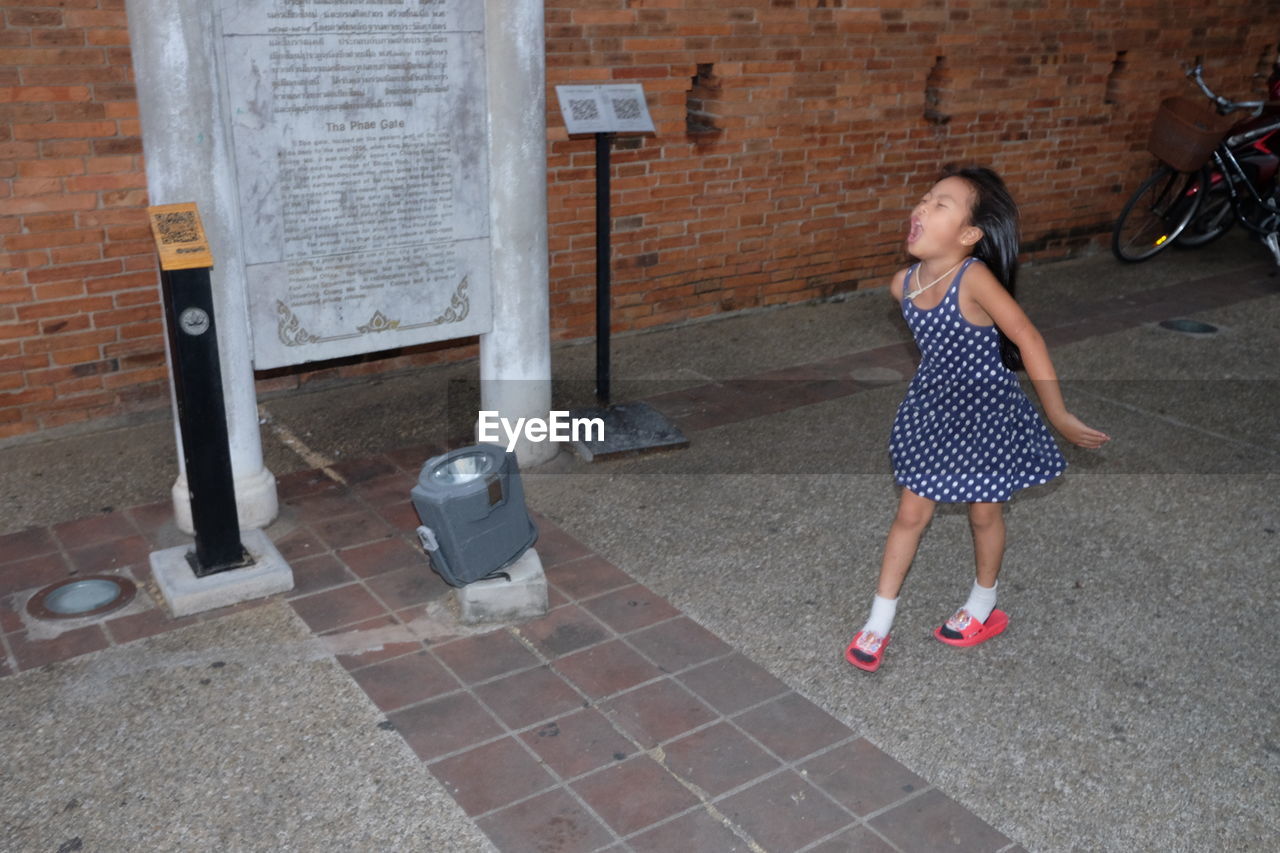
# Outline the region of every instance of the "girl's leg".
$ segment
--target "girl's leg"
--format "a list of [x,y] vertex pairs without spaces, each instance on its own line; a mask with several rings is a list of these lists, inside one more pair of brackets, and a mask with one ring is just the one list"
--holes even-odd
[[896,599],[911,565],[923,534],[934,512],[936,502],[903,488],[898,510],[887,537],[883,554],[877,591],[878,596],[888,599]]
[[932,516],[935,502],[903,488],[899,507],[886,540],[877,591],[872,603],[871,612],[867,621],[856,635],[847,652],[851,661],[862,668],[873,671],[877,668],[896,613],[897,596],[916,552],[920,539]]
[[[975,503],[969,504],[969,519],[974,545],[976,577],[968,598],[961,609],[978,623],[985,623],[994,609],[997,599],[996,585],[1005,547],[1005,527],[1003,517],[1003,503]],[[942,629],[945,637],[958,640],[961,631],[968,623],[958,610]]]
[[1003,518],[1004,503],[971,503],[969,507],[969,519],[974,545],[976,573],[976,579],[979,585],[990,588],[995,586],[1001,566],[1005,545],[1005,526]]

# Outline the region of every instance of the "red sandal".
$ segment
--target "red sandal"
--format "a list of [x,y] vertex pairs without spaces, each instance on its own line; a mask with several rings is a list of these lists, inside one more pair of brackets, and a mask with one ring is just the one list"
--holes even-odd
[[845,656],[849,663],[865,671],[874,672],[880,667],[885,649],[890,639],[889,634],[882,638],[873,632],[864,633],[861,629],[854,637],[846,649]]
[[993,609],[985,622],[978,622],[962,607],[946,623],[935,630],[934,635],[940,642],[957,647],[967,647],[979,644],[1003,632],[1008,626],[1008,615],[999,609]]

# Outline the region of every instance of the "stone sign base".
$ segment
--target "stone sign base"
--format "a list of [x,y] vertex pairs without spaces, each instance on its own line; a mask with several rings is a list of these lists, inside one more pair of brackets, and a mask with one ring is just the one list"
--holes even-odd
[[241,542],[254,560],[252,565],[197,578],[189,565],[186,554],[192,550],[192,545],[179,546],[150,553],[150,560],[153,576],[174,617],[181,617],[287,591],[293,588],[294,581],[290,567],[267,535],[262,530],[241,530]]

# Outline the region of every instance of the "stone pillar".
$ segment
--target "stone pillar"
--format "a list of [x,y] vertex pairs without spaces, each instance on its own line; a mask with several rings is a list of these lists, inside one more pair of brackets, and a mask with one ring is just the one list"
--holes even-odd
[[[490,143],[489,177],[490,187],[491,267],[493,318],[492,331],[480,337],[481,406],[510,419],[548,416],[551,401],[547,223],[544,0],[485,0],[485,24]],[[521,437],[515,451],[522,468],[548,461],[558,452],[552,442],[532,443]]]
[[[216,3],[199,0],[126,0],[133,62],[136,74],[150,204],[196,202],[214,258],[212,280],[231,457],[240,527],[264,528],[278,513],[275,478],[264,466],[256,403],[240,233],[241,226],[231,151],[217,71],[217,33],[214,20]],[[180,528],[193,533],[189,498],[179,432],[179,476],[172,490],[175,517]]]

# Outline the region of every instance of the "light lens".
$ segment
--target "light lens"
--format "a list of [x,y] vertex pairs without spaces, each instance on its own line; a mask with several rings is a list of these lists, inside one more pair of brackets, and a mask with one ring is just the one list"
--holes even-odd
[[60,615],[72,615],[90,612],[106,605],[120,596],[123,591],[120,585],[104,579],[89,579],[65,585],[55,590],[45,597],[43,603],[45,608]]
[[467,483],[485,475],[492,469],[492,463],[490,457],[483,453],[469,453],[454,458],[435,467],[431,473],[431,477],[435,482],[446,485],[455,485]]

